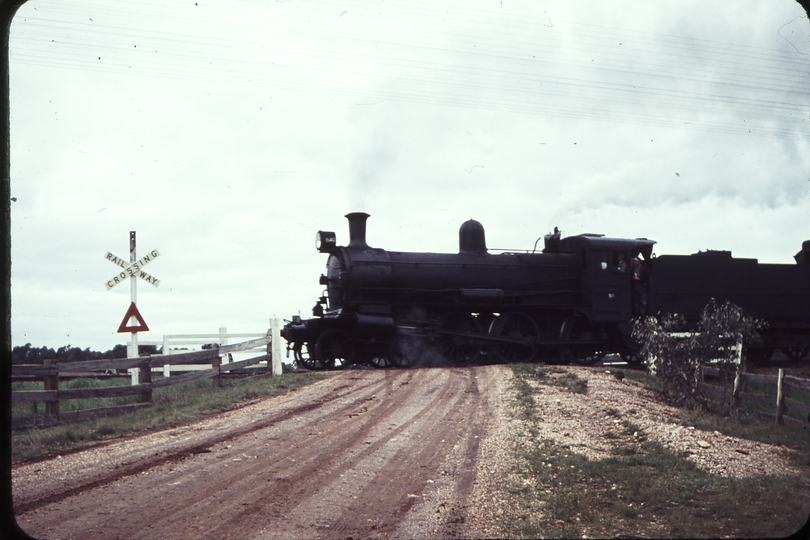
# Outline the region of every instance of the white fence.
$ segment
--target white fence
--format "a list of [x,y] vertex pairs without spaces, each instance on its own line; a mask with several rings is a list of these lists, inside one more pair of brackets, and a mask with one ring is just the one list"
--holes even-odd
[[[742,363],[743,344],[741,340],[737,340],[735,345],[730,346],[730,350],[734,350],[733,358],[735,363],[739,367]],[[667,332],[668,335],[677,339],[685,339],[701,333],[697,332]],[[648,371],[651,375],[657,375],[657,366],[656,357],[653,356],[646,360]],[[708,363],[713,364],[723,361],[723,359],[717,358],[711,358]]]
[[[272,364],[271,368],[274,375],[281,374],[282,342],[280,335],[281,320],[273,317],[270,321],[270,328],[264,333],[228,333],[226,326],[220,328],[218,333],[202,334],[165,334],[161,342],[149,341],[141,341],[139,345],[153,345],[161,347],[164,355],[171,355],[187,353],[206,348],[219,348],[243,340],[259,340],[264,337],[268,338],[251,348],[230,353],[226,352],[220,355],[221,363],[225,364],[236,361],[241,357],[252,357],[263,354],[268,351],[267,344],[271,344]],[[152,372],[162,372],[164,377],[170,377],[172,373],[207,370],[212,367],[208,364],[165,364],[161,367],[153,367]],[[138,369],[127,370],[132,378],[132,384],[138,384]],[[267,367],[267,361],[261,361],[258,365]]]

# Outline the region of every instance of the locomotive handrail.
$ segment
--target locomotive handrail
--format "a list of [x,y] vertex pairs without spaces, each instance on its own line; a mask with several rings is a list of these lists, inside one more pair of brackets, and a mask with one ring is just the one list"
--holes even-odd
[[[387,266],[389,263],[392,267],[396,265],[402,266],[406,265],[411,266],[457,266],[459,265],[458,261],[438,261],[420,260],[416,262],[412,261],[396,261],[393,260],[384,262]],[[380,266],[380,261],[374,261],[354,260],[353,263],[358,266]],[[559,264],[548,264],[540,262],[538,263],[534,263],[530,266],[537,268],[558,268],[562,266]],[[491,262],[491,266],[496,266],[500,263],[497,259],[483,259]],[[439,254],[442,255],[454,255],[452,254]],[[497,258],[497,255],[492,256]]]
[[[474,338],[478,340],[503,343],[525,344],[529,340],[522,338],[514,338],[506,336],[492,336],[488,334],[478,334],[467,332],[462,332],[454,330],[436,329],[434,331],[440,334],[453,336]],[[597,345],[602,342],[599,340],[540,340],[536,343],[543,345]]]
[[[463,288],[432,289],[428,289],[408,287],[397,287],[399,288],[384,287],[354,286],[357,291],[373,291],[377,292],[394,291],[401,291],[425,293],[427,292],[446,293],[451,293],[458,292]],[[578,294],[582,292],[577,289],[556,289],[552,291],[544,290],[530,290],[526,291],[522,290],[512,291],[507,292],[509,296],[518,296]],[[548,285],[563,281],[569,281],[566,277],[554,280],[548,280],[541,283]]]

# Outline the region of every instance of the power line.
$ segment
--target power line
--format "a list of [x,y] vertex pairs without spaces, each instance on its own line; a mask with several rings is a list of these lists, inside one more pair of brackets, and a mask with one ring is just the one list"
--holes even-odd
[[[684,126],[681,116],[694,115],[689,125],[738,133],[756,133],[793,138],[796,130],[773,130],[736,125],[726,120],[702,120],[701,114],[718,114],[718,105],[750,118],[746,124],[769,123],[775,118],[793,121],[806,116],[808,97],[806,74],[791,73],[789,62],[770,72],[741,72],[727,67],[728,56],[739,58],[737,66],[747,65],[744,54],[770,54],[767,50],[748,47],[729,52],[727,45],[709,41],[707,46],[721,49],[727,64],[708,64],[726,77],[704,82],[698,79],[697,64],[690,65],[690,42],[677,44],[681,52],[662,52],[656,47],[649,54],[651,61],[632,63],[631,55],[610,50],[600,64],[586,65],[577,55],[596,50],[595,41],[565,48],[560,59],[528,59],[531,48],[504,37],[473,52],[470,38],[445,43],[433,37],[430,28],[396,40],[392,25],[382,29],[393,36],[374,47],[373,39],[318,28],[318,40],[310,39],[311,19],[283,17],[276,21],[296,41],[273,41],[261,52],[247,30],[237,38],[221,39],[192,33],[138,30],[94,23],[62,22],[52,18],[27,17],[19,36],[39,51],[22,52],[17,41],[12,41],[12,63],[53,66],[63,63],[73,68],[148,75],[152,77],[210,81],[379,97],[404,101],[474,107],[559,116]],[[616,31],[584,25],[576,36],[612,36]],[[659,44],[678,39],[660,34],[635,32],[639,39]],[[349,77],[364,78],[377,86],[377,90],[335,82]],[[599,106],[628,106],[627,112],[592,110]],[[379,89],[399,79],[403,83],[396,92]],[[774,83],[773,72],[785,73],[789,83]],[[543,99],[566,100],[549,108],[537,101]],[[514,20],[496,19],[488,28],[511,24]],[[251,28],[252,20],[238,19],[239,28]],[[310,73],[300,70],[301,63],[311,66]],[[650,114],[649,109],[658,107],[664,113]],[[46,39],[55,36],[52,46]],[[678,63],[664,62],[673,57]],[[499,92],[494,100],[491,91]],[[665,64],[676,68],[660,68]]]

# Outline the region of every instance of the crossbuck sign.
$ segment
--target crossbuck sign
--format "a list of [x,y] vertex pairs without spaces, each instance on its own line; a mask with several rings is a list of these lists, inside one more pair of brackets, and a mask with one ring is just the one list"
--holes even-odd
[[136,307],[137,295],[137,282],[135,278],[138,277],[157,287],[161,281],[142,270],[144,266],[159,256],[159,252],[155,249],[145,256],[136,260],[136,231],[130,231],[130,255],[129,262],[107,251],[105,258],[123,270],[106,282],[107,291],[130,277],[131,304],[118,329],[119,333],[131,333],[131,339],[127,353],[129,358],[135,358],[139,356],[137,333],[143,331],[148,331],[149,329]]
[[144,266],[159,256],[159,252],[155,249],[147,255],[135,262],[130,263],[126,263],[124,259],[120,258],[109,252],[108,251],[105,258],[123,269],[120,273],[106,282],[106,286],[107,290],[126,280],[127,277],[139,277],[157,287],[161,281],[142,270]]

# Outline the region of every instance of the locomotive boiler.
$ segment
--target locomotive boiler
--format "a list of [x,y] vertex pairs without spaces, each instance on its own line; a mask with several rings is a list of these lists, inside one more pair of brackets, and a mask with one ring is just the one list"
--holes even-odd
[[[405,253],[369,247],[365,239],[367,213],[348,213],[350,240],[347,246],[338,246],[334,232],[318,231],[317,249],[328,255],[325,274],[319,280],[326,289],[313,310],[313,318],[304,320],[296,315],[281,331],[298,364],[311,368],[329,368],[340,364],[363,363],[407,367],[421,362],[463,364],[482,358],[504,362],[529,361],[541,354],[559,356],[565,361],[596,362],[608,352],[631,354],[635,347],[630,337],[633,301],[632,273],[618,262],[638,258],[649,264],[655,242],[646,238],[620,239],[587,234],[563,238],[556,232],[545,236],[543,251],[489,253],[482,224],[470,219],[459,228],[459,253]],[[650,290],[647,281],[643,295]]]

